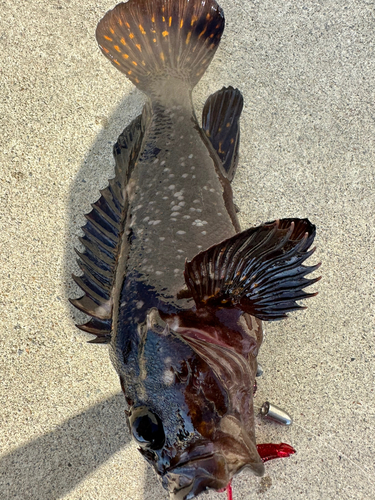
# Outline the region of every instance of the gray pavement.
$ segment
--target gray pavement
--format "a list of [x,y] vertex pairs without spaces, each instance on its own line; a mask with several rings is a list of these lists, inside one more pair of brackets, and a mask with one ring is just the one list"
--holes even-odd
[[[266,476],[261,479],[242,474],[233,481],[234,499],[375,499],[374,431],[375,427],[374,356],[374,267],[375,99],[374,4],[367,1],[225,0],[221,2],[228,23],[216,57],[194,93],[198,110],[208,95],[224,85],[237,86],[244,94],[245,106],[241,122],[242,136],[240,166],[233,186],[243,228],[279,217],[309,217],[317,226],[317,251],[312,261],[322,261],[322,280],[314,286],[320,295],[308,301],[308,309],[280,322],[266,325],[266,339],[259,358],[266,373],[260,378],[256,406],[268,399],[288,410],[295,419],[290,429],[257,419],[258,442],[290,442],[298,451],[292,458],[266,463]],[[140,111],[144,97],[99,53],[94,36],[97,21],[115,3],[111,1],[14,0],[0,2],[0,117],[1,218],[0,259],[1,390],[0,399],[0,498],[47,500],[57,499],[134,500],[167,499],[164,490],[138,453],[127,432],[118,381],[109,361],[106,347],[87,345],[88,336],[75,329],[74,323],[84,319],[66,301],[79,293],[69,275],[77,270],[74,253],[84,216],[113,172],[111,149],[120,132]],[[225,499],[225,494],[209,493],[206,500]]]

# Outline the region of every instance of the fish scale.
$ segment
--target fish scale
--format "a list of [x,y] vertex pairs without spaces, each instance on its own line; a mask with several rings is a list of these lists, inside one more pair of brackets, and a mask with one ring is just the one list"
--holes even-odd
[[[235,234],[234,224],[225,208],[223,197],[223,187],[216,173],[214,163],[192,120],[193,115],[191,110],[177,107],[165,110],[155,115],[145,148],[145,153],[140,157],[135,181],[137,186],[131,201],[131,227],[134,237],[134,243],[130,251],[128,265],[130,269],[137,269],[150,284],[160,290],[166,286],[176,293],[185,285],[183,273],[185,259],[192,259],[195,254],[217,242],[217,230],[225,237]],[[149,156],[149,151],[158,151],[157,155]]]
[[96,336],[91,342],[109,344],[110,358],[118,374],[127,405],[127,423],[142,455],[153,467],[172,500],[190,500],[210,488],[219,491],[226,488],[230,499],[232,477],[245,467],[256,475],[264,475],[264,461],[292,454],[294,450],[287,444],[256,444],[253,401],[258,353],[263,339],[262,321],[277,320],[302,307],[297,301],[317,295],[303,290],[320,279],[304,277],[320,267],[303,265],[315,250],[310,248],[315,236],[315,226],[307,219],[281,219],[241,231],[236,214],[231,185],[237,167],[240,134],[239,121],[244,102],[240,91],[232,87],[223,88],[208,97],[203,109],[201,127],[194,113],[191,92],[212,60],[224,29],[224,15],[215,0],[129,0],[108,12],[98,24],[96,35],[101,50],[111,63],[144,92],[147,98],[142,114],[126,127],[114,147],[115,174],[88,216],[81,242],[85,249],[77,253],[83,276],[73,277],[85,295],[70,302],[92,318],[79,328]]

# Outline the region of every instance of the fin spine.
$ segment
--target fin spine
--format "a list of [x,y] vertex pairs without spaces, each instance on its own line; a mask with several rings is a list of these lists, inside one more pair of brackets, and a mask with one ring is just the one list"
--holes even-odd
[[109,294],[104,292],[106,291],[96,286],[92,283],[87,283],[85,277],[78,277],[73,274],[72,277],[78,286],[91,298],[95,301],[99,303],[103,301],[109,301]]
[[89,222],[82,229],[84,233],[84,238],[100,246],[102,249],[104,251],[112,257],[114,251],[116,246],[112,240],[104,236],[104,233],[98,231],[94,225]]
[[244,231],[197,255],[191,262],[187,261],[185,265],[185,282],[198,307],[236,307],[262,320],[272,320],[287,317],[286,313],[302,307],[295,302],[312,297],[317,293],[307,293],[302,289],[316,282],[321,278],[305,279],[304,276],[317,269],[320,264],[310,267],[301,265],[316,249],[308,249],[315,236],[315,227],[306,219],[284,219]]
[[114,147],[115,165],[115,178],[109,180],[109,186],[101,191],[101,196],[97,202],[92,205],[92,211],[86,215],[87,222],[83,228],[84,236],[79,239],[85,248],[84,252],[75,251],[79,257],[78,264],[83,272],[81,276],[73,276],[74,280],[83,291],[84,295],[77,299],[69,299],[72,305],[92,317],[88,322],[78,326],[80,329],[96,336],[90,343],[109,343],[111,338],[113,301],[116,297],[116,274],[118,265],[117,257],[124,243],[122,236],[124,232],[127,219],[127,201],[124,197],[126,184],[138,157],[146,124],[148,113],[145,106],[144,112],[138,117],[123,131]]
[[79,237],[79,240],[86,248],[88,250],[100,260],[112,267],[113,265],[113,259],[110,252],[106,252],[104,248],[103,249],[104,244],[99,243],[99,244],[102,249],[102,250],[97,246],[93,243],[97,243],[90,240],[89,240],[85,237]]

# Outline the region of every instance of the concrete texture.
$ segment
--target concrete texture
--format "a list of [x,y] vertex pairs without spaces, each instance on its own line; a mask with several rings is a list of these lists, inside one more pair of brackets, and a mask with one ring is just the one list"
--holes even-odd
[[[321,293],[308,302],[308,309],[282,322],[267,325],[267,335],[260,357],[265,372],[259,383],[257,406],[267,399],[289,411],[295,419],[291,429],[257,420],[258,442],[290,442],[298,451],[292,458],[267,463],[264,479],[241,475],[234,480],[234,500],[257,498],[268,500],[323,499],[375,499],[374,430],[374,266],[375,98],[374,17],[373,2],[357,0],[296,1],[274,0],[222,0],[227,23],[218,54],[193,95],[199,109],[208,95],[223,85],[237,86],[244,94],[240,167],[234,183],[236,202],[240,207],[243,228],[279,217],[309,217],[317,226],[317,251],[312,261],[322,261],[323,280],[314,286]],[[100,55],[94,36],[97,21],[114,4],[112,0],[36,0],[28,1],[1,1],[1,100],[1,202],[0,277],[1,287],[1,448],[0,497],[6,499],[51,499],[140,500],[163,499],[167,497],[127,434],[118,380],[109,361],[106,347],[87,345],[88,337],[73,326],[83,318],[66,301],[79,294],[69,275],[77,270],[73,253],[84,217],[113,172],[111,148],[120,132],[140,111],[144,97]],[[226,494],[210,493],[202,498],[222,500]]]

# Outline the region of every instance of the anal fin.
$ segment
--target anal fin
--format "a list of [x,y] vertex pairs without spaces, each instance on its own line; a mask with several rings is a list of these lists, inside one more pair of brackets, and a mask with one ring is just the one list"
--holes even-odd
[[302,308],[296,301],[316,295],[316,293],[307,293],[302,290],[321,278],[307,279],[304,276],[319,268],[319,264],[311,267],[301,265],[316,249],[309,250],[315,235],[315,227],[306,219],[283,219],[246,230],[200,253],[185,264],[185,278],[186,284],[198,308],[203,307],[223,308],[228,307],[237,308],[262,320],[275,320],[287,317],[288,312]]
[[240,133],[239,120],[243,107],[243,98],[240,91],[231,87],[226,88],[225,87],[210,96],[206,102],[202,114],[202,128],[219,157],[224,169],[224,174],[230,182],[233,179],[238,162],[238,153]]

